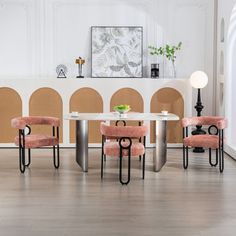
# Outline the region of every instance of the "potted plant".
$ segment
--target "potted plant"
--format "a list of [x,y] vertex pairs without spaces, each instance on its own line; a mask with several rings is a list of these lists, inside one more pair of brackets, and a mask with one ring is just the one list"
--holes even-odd
[[161,56],[165,56],[168,60],[172,62],[173,72],[173,76],[176,77],[176,69],[175,65],[176,55],[177,51],[181,50],[182,44],[182,42],[179,42],[177,46],[173,45],[166,44],[165,46],[157,48],[158,47],[153,46],[149,46],[151,56],[152,55]]

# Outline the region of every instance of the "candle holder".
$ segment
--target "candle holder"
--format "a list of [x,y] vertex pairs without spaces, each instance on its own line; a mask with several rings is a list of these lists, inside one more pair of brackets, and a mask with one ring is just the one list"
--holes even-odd
[[77,59],[76,59],[75,63],[78,64],[78,76],[75,77],[77,78],[84,78],[84,76],[82,74],[82,67],[85,62],[85,60],[80,57]]

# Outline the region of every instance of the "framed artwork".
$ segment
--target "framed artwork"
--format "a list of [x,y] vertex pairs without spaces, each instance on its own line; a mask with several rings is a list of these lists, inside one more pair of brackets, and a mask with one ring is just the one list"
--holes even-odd
[[113,78],[141,78],[143,70],[143,27],[123,26],[116,27],[108,26],[91,26],[92,52],[92,67],[91,65],[92,73],[91,71],[92,77]]

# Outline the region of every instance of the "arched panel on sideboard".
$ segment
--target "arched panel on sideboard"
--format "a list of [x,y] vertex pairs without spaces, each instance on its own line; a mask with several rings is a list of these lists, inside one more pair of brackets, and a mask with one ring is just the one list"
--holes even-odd
[[[82,88],[73,93],[73,94],[70,99],[70,112],[75,111],[87,113],[98,113],[103,112],[103,100],[100,94],[95,90],[91,88],[85,87],[87,88]],[[100,121],[89,121],[89,143],[100,143],[101,141],[101,136],[99,127],[100,123]],[[75,123],[74,121],[70,121],[70,143],[75,143]]]
[[0,119],[0,142],[3,143],[10,143],[14,142],[14,137],[19,134],[17,130],[12,128],[11,125],[11,120],[12,118],[22,116],[22,102],[21,98],[17,92],[11,88],[3,87],[4,88],[0,88],[0,112],[1,110]]
[[[181,121],[184,116],[184,101],[182,95],[176,90],[172,88],[166,87],[168,88],[163,88],[157,91],[152,97],[150,107],[151,112],[155,113],[159,113],[163,110],[167,110],[169,113],[173,113],[179,116]],[[167,124],[167,142],[170,143],[181,143],[182,141],[182,130],[180,121],[169,121]],[[155,142],[155,138],[154,140],[155,135],[153,131],[154,129],[154,122],[151,122],[150,135],[150,142],[153,143]]]
[[[111,98],[110,105],[110,111],[113,111],[113,107],[117,105],[123,104],[127,104],[130,105],[131,109],[131,112],[143,112],[144,110],[144,104],[143,99],[140,93],[137,91],[131,88],[122,88],[114,93]],[[128,125],[137,125],[137,122],[136,122],[130,121],[132,122],[127,122]]]
[[[29,103],[29,115],[32,116],[51,116],[60,118],[61,123],[60,130],[60,142],[64,141],[63,140],[63,106],[62,99],[59,93],[56,91],[50,88],[45,87],[37,90],[31,95]],[[49,126],[44,126],[38,125],[32,127],[32,133],[42,133],[40,132],[51,134],[53,129]]]

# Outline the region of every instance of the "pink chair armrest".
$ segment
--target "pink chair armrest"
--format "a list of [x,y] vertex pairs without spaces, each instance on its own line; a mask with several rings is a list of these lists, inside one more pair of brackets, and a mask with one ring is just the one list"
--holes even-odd
[[55,117],[39,116],[29,116],[27,117],[21,117],[13,118],[11,121],[11,126],[14,128],[23,129],[27,126],[25,125],[49,125],[59,127],[60,125],[60,119]]
[[100,130],[102,134],[108,137],[113,138],[111,137],[117,138],[124,137],[137,138],[141,137],[146,136],[148,132],[148,128],[146,125],[138,126],[109,126],[102,122],[100,126]]
[[183,118],[181,122],[183,128],[184,127],[200,125],[215,125],[218,129],[222,129],[227,128],[227,119],[223,118],[224,117],[210,116],[204,116],[200,117],[195,117],[187,118]]

